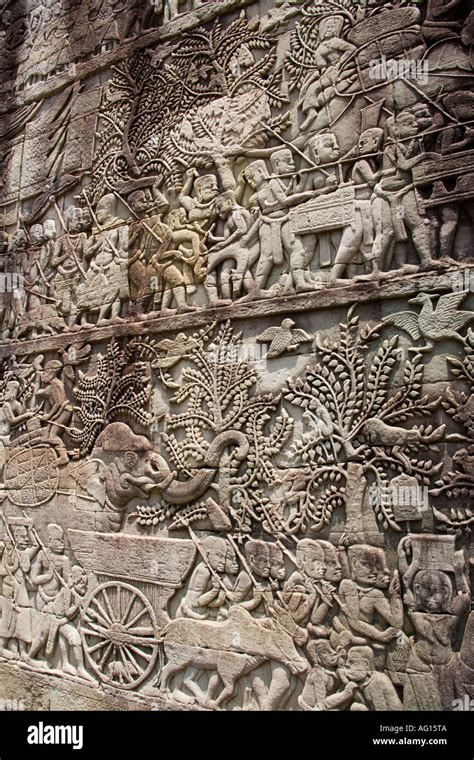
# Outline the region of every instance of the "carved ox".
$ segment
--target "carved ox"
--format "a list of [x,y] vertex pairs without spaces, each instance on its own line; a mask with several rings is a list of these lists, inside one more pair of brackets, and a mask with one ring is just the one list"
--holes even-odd
[[269,660],[284,664],[294,676],[303,673],[307,670],[308,664],[297,652],[292,636],[286,631],[278,620],[268,618],[254,619],[247,610],[237,606],[230,609],[228,618],[225,622],[201,621],[180,618],[169,623],[163,631],[163,642],[166,664],[162,670],[160,687],[163,691],[167,690],[171,678],[179,672],[191,666],[201,670],[216,670],[223,684],[223,688],[212,706],[220,707],[226,704],[235,693],[236,685],[239,678]]

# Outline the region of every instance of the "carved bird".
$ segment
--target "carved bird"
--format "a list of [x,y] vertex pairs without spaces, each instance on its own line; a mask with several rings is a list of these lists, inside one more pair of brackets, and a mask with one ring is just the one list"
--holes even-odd
[[68,377],[72,381],[74,381],[75,377],[74,367],[84,363],[89,358],[92,348],[90,344],[84,343],[76,345],[72,345],[65,349],[61,349],[59,353],[62,359],[64,375]]
[[453,460],[452,460],[456,470],[460,471],[470,478],[474,481],[474,445],[471,445],[466,448],[460,449],[454,453]]
[[267,355],[269,359],[277,357],[286,352],[296,350],[301,343],[312,341],[313,337],[301,329],[294,329],[295,323],[290,318],[284,319],[279,327],[271,327],[264,331],[261,335],[256,338],[258,342],[270,343],[269,349]]
[[189,338],[183,333],[179,333],[174,340],[170,339],[163,339],[155,347],[159,356],[153,363],[153,368],[166,369],[171,368],[176,364],[193,348],[197,347],[197,342],[194,338]]
[[461,329],[474,319],[474,313],[465,311],[457,311],[458,307],[468,294],[468,291],[464,291],[440,296],[435,308],[433,308],[432,298],[438,294],[429,295],[425,293],[421,293],[414,298],[409,300],[409,303],[423,305],[420,314],[409,311],[401,312],[385,317],[383,321],[401,329],[409,334],[413,341],[418,341],[423,338],[427,342],[425,346],[416,346],[407,350],[413,352],[426,352],[432,349],[435,342],[448,339],[463,341],[463,337],[458,333]]

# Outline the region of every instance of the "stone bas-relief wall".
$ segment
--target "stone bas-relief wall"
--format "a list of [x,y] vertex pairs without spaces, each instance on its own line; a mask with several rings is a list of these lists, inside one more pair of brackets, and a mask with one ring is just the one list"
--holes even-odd
[[469,709],[474,683],[469,571],[474,489],[474,364],[472,234],[474,179],[473,11],[461,0],[237,2],[106,0],[2,0],[0,68],[0,331],[0,643],[1,697],[22,698],[31,709],[420,710]]

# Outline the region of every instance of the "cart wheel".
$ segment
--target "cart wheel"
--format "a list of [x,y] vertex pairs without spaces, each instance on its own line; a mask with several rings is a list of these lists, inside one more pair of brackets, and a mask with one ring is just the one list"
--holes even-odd
[[147,678],[155,666],[158,650],[158,643],[155,638],[157,626],[154,610],[146,597],[140,590],[129,584],[118,581],[111,581],[100,585],[92,592],[82,613],[81,629],[87,660],[102,682],[124,689],[134,689]]
[[57,455],[54,449],[48,445],[40,445],[29,448],[7,449],[7,457],[4,472],[4,484],[11,502],[20,507],[38,507],[49,501],[54,495],[58,486],[59,478],[57,463]]

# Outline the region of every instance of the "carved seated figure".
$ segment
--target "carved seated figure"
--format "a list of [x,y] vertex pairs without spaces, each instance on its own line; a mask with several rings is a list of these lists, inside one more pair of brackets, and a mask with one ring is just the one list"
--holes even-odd
[[352,692],[352,701],[350,711],[365,711],[369,710],[392,711],[403,711],[403,706],[393,684],[387,674],[375,670],[374,653],[369,646],[355,646],[349,650],[345,664],[339,668],[339,674],[344,687],[344,691]]
[[422,35],[427,41],[432,43],[447,37],[451,37],[455,34],[459,34],[462,26],[459,16],[462,4],[462,0],[428,0],[426,14],[422,27]]
[[343,649],[333,650],[329,642],[325,640],[311,641],[308,645],[307,650],[309,657],[313,664],[307,675],[302,693],[298,699],[298,704],[301,709],[308,711],[318,711],[335,710],[346,705],[351,698],[357,686],[354,682],[348,681],[340,691],[341,681],[337,668],[344,655]]

